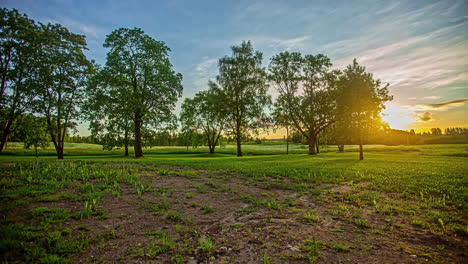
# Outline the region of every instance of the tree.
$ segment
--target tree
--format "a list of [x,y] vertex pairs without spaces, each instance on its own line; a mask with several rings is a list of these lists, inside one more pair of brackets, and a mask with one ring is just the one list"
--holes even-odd
[[87,92],[87,99],[83,107],[84,115],[90,122],[90,130],[93,136],[100,138],[103,148],[107,150],[111,150],[115,147],[124,147],[124,155],[129,156],[129,146],[132,142],[131,135],[133,128],[132,118],[128,99],[119,94],[120,91],[109,86],[109,81],[111,77],[106,69],[98,69],[88,83]]
[[371,131],[383,126],[381,118],[381,111],[385,108],[384,103],[393,99],[388,93],[388,88],[389,84],[382,86],[380,80],[375,80],[372,74],[367,72],[365,68],[357,63],[355,58],[352,64],[347,66],[340,78],[338,82],[339,89],[337,102],[338,110],[338,117],[344,126],[342,133],[350,135],[358,142],[360,155],[358,159],[363,160],[363,147],[364,137]]
[[257,128],[253,125],[257,120],[265,117],[264,108],[271,103],[271,98],[267,93],[268,87],[266,81],[266,74],[265,69],[261,66],[263,55],[259,52],[254,52],[252,45],[250,41],[243,41],[241,45],[231,47],[232,51],[232,56],[225,56],[219,60],[219,74],[216,79],[224,96],[224,103],[227,113],[227,125],[236,139],[237,149],[237,156],[242,156],[241,145],[244,137],[247,136],[249,131],[253,131]]
[[330,59],[323,55],[307,55],[303,56],[297,52],[282,52],[271,59],[269,69],[271,73],[268,77],[274,84],[279,94],[276,107],[285,114],[294,126],[306,139],[309,146],[309,155],[317,154],[316,144],[320,133],[335,122],[335,109],[336,111],[335,97],[336,93],[335,84],[337,73],[328,69],[331,67]]
[[41,45],[38,58],[41,64],[38,75],[38,87],[39,91],[37,103],[37,112],[45,117],[49,133],[57,153],[58,159],[64,159],[64,144],[65,136],[78,124],[74,121],[79,118],[80,112],[79,106],[82,105],[85,92],[85,85],[89,76],[93,70],[92,62],[88,61],[83,51],[86,49],[85,36],[72,33],[66,28],[58,24],[53,25],[51,24],[45,25],[41,24]]
[[434,135],[442,135],[442,130],[439,128],[431,128],[431,134]]
[[343,133],[343,129],[341,128],[342,124],[343,123],[338,120],[332,125],[331,125],[324,130],[321,134],[321,139],[322,143],[324,143],[328,145],[337,145],[338,151],[339,152],[344,152],[344,146],[346,142],[350,143],[349,138],[346,134]]
[[0,11],[0,77],[1,81],[0,98],[0,107],[2,131],[0,146],[0,152],[2,151],[7,141],[13,123],[21,114],[31,110],[32,103],[37,94],[34,83],[37,75],[37,51],[40,45],[38,39],[39,29],[35,22],[26,16],[21,14],[16,9],[10,10],[3,8]]
[[140,28],[129,29],[121,28],[112,32],[105,40],[104,47],[109,48],[105,69],[108,74],[107,87],[107,93],[120,104],[125,101],[124,105],[114,109],[122,109],[123,113],[130,115],[134,132],[134,141],[135,157],[142,157],[142,127],[147,126],[156,127],[171,120],[172,116],[171,112],[182,92],[182,75],[173,71],[168,56],[169,49],[163,41],[158,41],[147,35]]
[[181,122],[183,125],[183,131],[202,130],[206,138],[210,153],[213,154],[216,146],[226,124],[227,113],[224,107],[224,98],[220,90],[216,84],[210,81],[208,90],[199,92],[192,98],[186,98],[182,106],[180,117]]
[[20,126],[19,130],[21,130],[23,134],[22,140],[24,144],[24,148],[28,149],[34,147],[36,157],[38,157],[38,149],[39,147],[44,149],[49,146],[50,138],[48,134],[46,121],[44,118],[40,118],[30,114],[31,115],[26,115],[22,118],[20,122]]

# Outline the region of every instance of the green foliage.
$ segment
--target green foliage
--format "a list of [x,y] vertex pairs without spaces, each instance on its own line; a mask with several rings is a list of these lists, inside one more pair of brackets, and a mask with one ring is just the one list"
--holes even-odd
[[36,111],[47,119],[47,128],[56,149],[58,158],[63,160],[64,139],[68,131],[77,125],[73,120],[77,120],[80,116],[79,107],[83,104],[85,91],[86,82],[89,76],[93,71],[93,67],[92,62],[88,61],[84,53],[86,46],[85,37],[71,32],[66,28],[58,24],[55,25],[49,24],[47,25],[41,25],[40,37],[42,44],[39,50],[40,66],[40,72],[38,82],[37,106]]
[[265,69],[261,67],[263,55],[259,52],[254,52],[251,42],[244,42],[239,46],[232,46],[232,57],[226,56],[219,60],[219,74],[216,79],[223,96],[223,100],[224,106],[228,114],[227,120],[230,131],[235,136],[237,143],[237,155],[242,157],[241,145],[243,138],[247,136],[249,129],[254,131],[259,127],[258,120],[265,120],[264,107],[270,104],[271,98],[267,93],[266,74]]
[[[146,34],[139,28],[130,29],[120,28],[108,35],[103,46],[109,49],[106,64],[101,73],[100,81],[93,89],[99,89],[99,93],[93,92],[106,103],[102,112],[106,114],[107,119],[110,124],[104,124],[105,129],[117,122],[124,117],[124,121],[131,118],[135,139],[135,157],[142,157],[142,129],[147,126],[159,127],[164,123],[169,123],[174,120],[171,113],[177,100],[182,94],[182,75],[174,72],[168,57],[169,48],[162,41],[158,41]],[[102,101],[97,101],[99,105]],[[120,124],[116,126],[123,127]]]
[[[1,20],[0,40],[2,49],[0,51],[2,71],[2,79],[0,99],[2,117],[5,117],[0,151],[2,150],[12,124],[19,115],[26,111],[34,111],[47,119],[47,129],[50,134],[59,158],[63,158],[63,147],[65,134],[76,125],[71,119],[79,119],[78,107],[81,103],[83,98],[83,87],[87,77],[92,71],[92,66],[82,51],[86,48],[86,42],[84,36],[72,33],[66,28],[58,24],[37,24],[25,15],[20,15],[17,10],[9,10],[1,8],[0,12]],[[46,144],[46,139],[42,125],[34,124],[30,128],[36,130],[28,132],[29,136],[24,139],[27,147],[32,146],[38,147]]]
[[301,243],[300,248],[304,253],[304,254],[303,258],[311,263],[315,263],[317,259],[317,257],[321,256],[321,250],[325,245],[326,243],[313,237],[312,239],[304,240],[302,244]]
[[210,81],[209,84],[209,90],[199,92],[192,98],[186,98],[182,106],[180,115],[180,119],[184,133],[190,133],[190,131],[202,129],[210,151],[210,153],[213,153],[223,131],[227,124],[227,117],[228,113],[225,108],[224,99],[221,91],[217,85]]
[[321,54],[317,55],[307,55],[303,56],[298,52],[282,52],[271,59],[269,69],[271,73],[268,78],[274,83],[279,96],[275,104],[275,110],[273,115],[278,123],[285,126],[292,126],[304,136],[309,144],[309,154],[315,154],[316,150],[315,146],[319,134],[325,129],[336,121],[335,117],[336,111],[336,82],[337,72],[330,71],[331,63],[329,58]]
[[16,129],[24,133],[21,138],[24,143],[24,148],[27,149],[34,147],[37,157],[37,149],[40,148],[44,149],[49,146],[50,138],[49,133],[48,135],[46,120],[42,118],[39,118],[33,115],[25,115],[19,120],[20,126]]
[[146,257],[151,259],[156,258],[160,255],[175,248],[176,247],[176,243],[167,232],[159,231],[158,232],[154,232],[153,234],[156,239],[144,247],[137,250],[137,255],[139,256]]
[[157,215],[161,214],[166,211],[170,208],[170,204],[165,198],[164,200],[157,203],[153,204],[150,208],[153,213],[153,214]]
[[[384,103],[393,99],[389,94],[388,88],[389,84],[382,86],[380,80],[375,80],[372,74],[367,72],[365,68],[357,63],[355,58],[352,64],[347,67],[340,76],[338,82],[337,113],[339,124],[340,133],[345,134],[353,138],[362,146],[364,139],[368,134],[375,130],[384,126],[382,122],[380,113],[385,108]],[[363,160],[363,152],[361,146],[360,151],[360,160]]]
[[271,262],[269,255],[268,257],[268,253],[265,249],[262,254],[263,260],[263,264],[270,264]]
[[300,217],[300,220],[308,224],[311,224],[316,223],[321,221],[321,220],[320,216],[318,216],[312,212],[308,212],[310,211],[306,212]]
[[215,242],[210,238],[205,236],[201,236],[198,241],[199,248],[204,252],[207,253],[213,251],[214,249]]
[[337,243],[332,246],[334,247],[336,251],[341,252],[346,252],[350,251],[350,246],[342,243]]
[[358,218],[353,220],[353,223],[360,228],[365,229],[363,228],[368,228],[369,226],[368,220],[366,219]]
[[206,214],[214,212],[214,208],[211,205],[207,204],[208,205],[204,205],[199,208]]
[[174,222],[178,222],[182,221],[183,217],[183,215],[178,211],[169,211],[166,216],[166,220],[167,219]]
[[1,87],[0,92],[0,122],[2,125],[0,151],[1,152],[11,131],[12,126],[14,122],[21,114],[34,108],[34,102],[38,93],[37,88],[37,73],[40,66],[38,49],[42,44],[39,37],[40,31],[40,27],[32,20],[28,18],[26,14],[21,14],[15,9],[10,10],[5,8],[0,8],[0,67],[2,70],[0,72]]

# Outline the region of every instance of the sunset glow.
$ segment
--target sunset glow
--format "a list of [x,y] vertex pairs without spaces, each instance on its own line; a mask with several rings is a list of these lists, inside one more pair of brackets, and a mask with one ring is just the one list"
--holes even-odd
[[385,110],[383,110],[382,114],[382,118],[384,122],[388,123],[389,127],[394,129],[407,130],[413,128],[413,124],[417,121],[415,116],[408,112],[408,110],[394,103],[388,103]]

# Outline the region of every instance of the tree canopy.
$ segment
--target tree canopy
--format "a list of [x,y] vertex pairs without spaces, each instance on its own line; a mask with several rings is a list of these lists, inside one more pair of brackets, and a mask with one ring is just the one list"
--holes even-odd
[[273,83],[279,95],[275,105],[278,113],[283,113],[278,116],[281,122],[291,124],[306,138],[309,145],[309,154],[316,154],[316,144],[318,135],[326,128],[334,123],[336,111],[335,102],[336,90],[335,81],[338,73],[330,70],[331,62],[329,58],[321,54],[317,55],[307,55],[303,56],[298,52],[282,52],[272,58],[269,67],[270,73],[269,78]]
[[135,157],[143,157],[142,144],[142,127],[147,126],[158,127],[174,118],[172,111],[178,98],[182,95],[182,75],[174,71],[168,57],[169,48],[162,41],[158,41],[144,33],[140,28],[131,29],[121,28],[112,32],[105,40],[104,47],[109,48],[106,64],[104,68],[105,74],[105,95],[120,103],[110,109],[109,112],[118,112],[131,118],[134,132],[134,141]]
[[73,129],[77,125],[76,121],[80,115],[80,107],[83,103],[85,96],[85,90],[86,84],[90,75],[93,71],[93,65],[86,57],[84,53],[86,46],[85,37],[71,32],[66,28],[57,24],[51,24],[45,25],[41,24],[41,37],[43,44],[39,50],[40,65],[37,85],[39,90],[37,96],[36,111],[41,115],[45,117],[52,142],[56,150],[59,159],[63,159],[64,155],[64,140],[68,130]]
[[210,153],[214,153],[215,148],[226,125],[227,117],[227,112],[224,103],[224,95],[217,85],[213,82],[209,82],[209,89],[207,90],[198,92],[193,98],[186,98],[183,103],[180,118],[183,131],[188,131],[190,130],[195,131],[200,130],[204,132]]
[[38,49],[41,44],[39,36],[40,32],[40,27],[32,20],[28,18],[26,14],[21,14],[15,9],[10,10],[3,8],[0,11],[0,77],[1,81],[0,98],[0,108],[2,128],[2,136],[0,144],[0,152],[2,151],[7,140],[12,125],[17,117],[24,113],[32,110],[32,103],[35,99],[37,94],[35,83],[37,77],[39,64],[38,61]]
[[363,152],[363,146],[366,135],[374,129],[384,125],[381,119],[380,113],[385,107],[384,103],[393,99],[389,94],[388,89],[389,84],[381,87],[381,81],[374,79],[372,74],[367,72],[364,66],[359,65],[355,58],[352,63],[344,70],[338,81],[337,114],[341,124],[340,127],[341,129],[340,133],[353,137],[358,143],[360,147],[360,160],[364,159]]
[[252,45],[250,41],[244,42],[239,46],[235,46],[231,47],[233,55],[224,57],[219,60],[219,74],[216,79],[220,88],[224,95],[224,104],[228,113],[227,124],[231,133],[235,136],[237,145],[237,155],[242,156],[241,146],[243,139],[249,131],[255,130],[259,119],[265,118],[265,107],[271,103],[271,97],[267,94],[268,88],[265,69],[262,66],[262,60],[263,56],[261,52],[254,52]]

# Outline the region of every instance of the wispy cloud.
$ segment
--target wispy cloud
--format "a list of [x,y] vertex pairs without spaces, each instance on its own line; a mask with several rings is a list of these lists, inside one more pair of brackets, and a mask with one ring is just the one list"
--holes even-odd
[[460,106],[468,104],[468,98],[462,98],[464,99],[460,99],[446,102],[434,104],[427,104],[423,105],[423,106],[435,109],[444,108],[442,107],[456,106]]
[[413,125],[420,122],[436,121],[436,117],[440,118],[452,112],[448,110],[458,107],[463,106],[468,104],[468,98],[464,98],[462,99],[454,100],[440,103],[430,104],[403,105],[399,105],[394,103],[388,103],[387,105],[389,109],[385,109],[384,112],[385,113],[392,115],[394,119],[400,122],[402,118],[406,118],[411,122],[407,122],[407,124],[413,123]]
[[433,96],[425,96],[420,99],[424,100],[436,100],[442,98],[439,96],[435,96],[431,95]]
[[79,33],[87,36],[87,38],[98,39],[104,39],[106,33],[109,33],[104,29],[99,27],[91,24],[89,24],[72,19],[68,17],[59,17],[54,19],[50,18],[46,18],[40,19],[40,21],[45,22],[49,22],[55,24],[60,24],[68,28],[73,32]]
[[190,96],[194,95],[197,91],[206,89],[208,86],[208,81],[215,78],[217,74],[217,69],[218,59],[213,58],[204,57],[201,61],[193,66],[190,74],[187,81],[191,83],[190,87],[193,88],[186,92],[183,96]]
[[468,82],[468,74],[465,69],[468,68],[468,41],[465,36],[458,35],[460,30],[468,25],[467,21],[459,24],[442,28],[427,35],[420,35],[405,39],[396,42],[340,59],[336,62],[336,67],[341,68],[350,63],[353,58],[357,58],[360,63],[364,65],[379,78],[383,81],[391,84],[391,89],[393,92],[397,91],[401,94],[406,95],[425,93],[432,90],[446,89],[448,85],[455,85],[459,86]]
[[301,50],[308,45],[310,45],[310,36],[304,36],[292,38],[283,38],[264,36],[246,35],[233,41],[233,43],[239,43],[235,45],[240,44],[244,40],[249,40],[254,44],[254,48],[259,47],[263,47],[263,50],[266,50],[267,56],[271,56],[273,52],[277,52],[286,50],[288,51],[297,50]]

